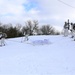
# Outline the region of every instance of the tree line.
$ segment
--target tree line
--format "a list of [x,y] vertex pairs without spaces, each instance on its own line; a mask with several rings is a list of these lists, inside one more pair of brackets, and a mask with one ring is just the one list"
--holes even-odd
[[6,33],[8,37],[9,38],[20,37],[24,35],[24,31],[26,34],[33,35],[58,35],[61,33],[55,30],[57,29],[53,28],[51,25],[40,25],[39,27],[39,22],[36,20],[30,21],[32,20],[29,20],[24,23],[26,24],[22,26],[21,24],[17,24],[14,26],[11,24],[6,24],[0,23],[0,32]]

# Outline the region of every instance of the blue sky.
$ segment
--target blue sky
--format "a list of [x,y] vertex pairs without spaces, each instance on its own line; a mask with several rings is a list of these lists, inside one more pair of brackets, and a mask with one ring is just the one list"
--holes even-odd
[[29,3],[25,4],[23,4],[24,8],[28,11],[29,11],[33,8],[38,8],[39,6],[38,2],[34,1],[30,1]]
[[[56,27],[60,29],[61,28],[63,27],[65,21],[67,21],[67,19],[70,19],[71,22],[75,22],[75,9],[68,6],[62,3],[57,0],[0,0],[0,22],[5,23],[10,23],[14,24],[21,23],[22,25],[26,22],[24,21],[31,20],[37,20],[39,21],[39,25],[42,25],[49,24]],[[75,6],[75,0],[60,0],[68,4],[73,6],[74,8]]]

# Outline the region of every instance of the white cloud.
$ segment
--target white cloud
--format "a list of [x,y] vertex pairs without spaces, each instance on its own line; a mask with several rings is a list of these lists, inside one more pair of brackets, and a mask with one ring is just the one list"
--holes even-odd
[[[51,24],[55,26],[55,25],[60,27],[61,26],[62,27],[64,24],[65,21],[67,21],[67,19],[70,19],[71,22],[75,22],[75,15],[74,14],[75,14],[75,9],[59,2],[58,0],[45,0],[43,1],[43,0],[38,0],[39,3],[41,7],[42,10],[40,16],[41,16],[41,20],[42,18],[46,18],[46,21],[48,23],[49,22]],[[66,2],[67,4],[72,5],[73,7],[75,7],[75,1],[73,0],[71,1],[71,0],[62,0],[63,2]],[[43,13],[43,15],[42,14]],[[44,16],[42,17],[42,16]],[[43,21],[42,22],[43,22]]]
[[53,26],[57,31],[62,32],[63,31],[63,27],[59,26],[55,26],[57,25]]
[[[69,20],[74,22],[75,18],[75,9],[61,3],[57,0],[0,0],[0,21],[4,23],[23,23],[27,20],[31,19],[32,20],[37,20],[41,23],[39,24],[48,24],[59,27],[62,27],[64,23],[67,19],[71,19]],[[72,0],[61,0],[75,7],[75,2],[74,0],[70,1]],[[33,4],[33,3],[37,6],[30,7],[29,6],[30,4],[34,5]],[[23,6],[25,5],[29,5],[28,6],[27,8],[27,6]],[[29,7],[29,8],[28,10],[28,7]]]
[[25,20],[32,19],[36,19],[34,18],[38,19],[38,16],[39,10],[36,9],[38,8],[32,8],[28,11],[27,12],[26,6],[22,5],[25,4],[26,4],[26,5],[31,3],[27,0],[0,0],[0,18],[1,22],[6,23],[19,23],[17,22],[21,23],[25,21]]

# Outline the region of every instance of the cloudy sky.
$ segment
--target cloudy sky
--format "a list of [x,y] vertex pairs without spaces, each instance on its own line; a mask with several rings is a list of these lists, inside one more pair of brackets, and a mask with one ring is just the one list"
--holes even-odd
[[[65,21],[67,21],[67,19],[70,19],[70,22],[75,22],[75,0],[0,0],[0,22],[5,23],[10,23],[14,24],[19,23],[23,24],[25,21],[30,20],[38,20],[40,26],[42,23],[42,25],[45,24],[49,24],[51,25],[59,28],[63,26]],[[64,3],[60,2],[63,1]],[[69,5],[66,5],[67,3]],[[65,2],[66,4],[64,4]]]

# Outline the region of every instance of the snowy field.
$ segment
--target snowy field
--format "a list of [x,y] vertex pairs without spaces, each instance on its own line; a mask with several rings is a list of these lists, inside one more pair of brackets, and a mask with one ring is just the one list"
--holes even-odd
[[[71,36],[65,37],[64,37],[61,35],[55,36],[56,35],[52,36],[29,36],[29,41],[27,42],[20,42],[24,40],[23,39],[21,36],[21,38],[7,39],[6,40],[6,46],[0,47],[0,75],[75,75],[75,40],[74,42],[72,38],[69,37]],[[39,43],[35,45],[35,42],[36,44],[38,40],[43,40],[46,39],[49,41],[46,45],[46,43],[43,44],[39,44]]]

